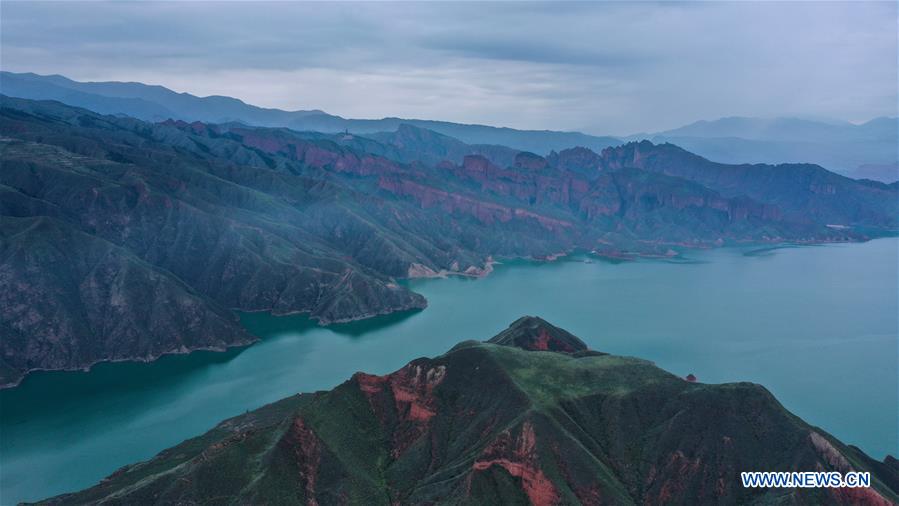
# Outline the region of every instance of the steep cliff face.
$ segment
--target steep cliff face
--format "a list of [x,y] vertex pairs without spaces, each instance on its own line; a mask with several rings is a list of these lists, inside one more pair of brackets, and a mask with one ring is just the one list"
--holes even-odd
[[[580,244],[595,249],[603,244],[614,243],[639,252],[648,250],[642,243],[652,242],[676,245],[715,245],[729,241],[824,240],[851,240],[864,235],[850,229],[829,229],[809,218],[787,219],[777,206],[742,196],[727,197],[700,184],[681,178],[632,167],[598,168],[599,156],[590,157],[580,149],[572,153],[557,154],[544,164],[533,160],[533,155],[526,155],[524,164],[504,169],[477,155],[467,156],[460,166],[443,166],[454,178],[476,188],[480,194],[492,196],[502,202],[512,202],[546,216],[562,217],[578,231]],[[577,169],[570,168],[582,162],[587,164]]]
[[565,171],[569,171],[581,174],[589,179],[595,179],[602,168],[602,159],[600,155],[589,149],[582,147],[577,147],[556,152],[552,152],[547,158],[548,164]]
[[400,124],[394,132],[386,132],[364,135],[383,143],[395,149],[397,153],[395,159],[406,163],[419,162],[434,165],[444,161],[455,163],[461,163],[465,156],[474,154],[482,156],[501,166],[511,165],[519,151],[505,146],[482,144],[467,144],[452,137],[408,124]]
[[755,165],[729,165],[712,162],[671,144],[654,145],[649,140],[602,150],[602,166],[607,169],[634,167],[691,180],[717,191],[726,196],[744,195],[757,201],[779,208],[786,217],[799,221],[816,221],[848,226],[853,225],[894,229],[899,221],[899,193],[886,185],[850,179],[811,164]]
[[[891,458],[881,464],[789,414],[764,387],[747,383],[714,385],[686,382],[642,360],[589,351],[578,338],[536,317],[524,317],[487,343],[463,342],[441,357],[418,359],[385,377],[358,373],[332,391],[295,396],[226,421],[208,433],[165,451],[146,462],[124,467],[93,488],[47,500],[43,504],[151,504],[202,503],[214,499],[226,504],[533,504],[890,504],[899,499],[895,485],[899,476]],[[781,489],[742,488],[741,471],[761,469],[775,471],[871,471],[873,487],[860,489]]]
[[[639,251],[641,242],[711,245],[729,241],[812,241],[855,240],[895,228],[895,218],[890,215],[895,191],[849,180],[852,184],[845,191],[853,194],[851,209],[832,209],[823,214],[820,205],[801,196],[803,192],[795,188],[800,200],[786,203],[763,192],[742,193],[656,170],[650,143],[643,145],[644,154],[635,143],[622,148],[625,155],[615,156],[610,148],[602,156],[584,148],[568,149],[545,158],[531,153],[518,153],[506,168],[477,152],[474,146],[458,147],[457,152],[469,151],[458,165],[447,159],[432,167],[418,163],[406,164],[364,151],[359,152],[325,143],[308,141],[286,130],[228,128],[225,135],[268,155],[284,156],[306,168],[377,180],[379,189],[416,201],[419,206],[475,218],[478,223],[491,226],[512,221],[529,230],[526,242],[543,227],[558,234],[552,239],[561,247],[579,246],[592,249],[612,241],[624,244]],[[488,254],[528,254],[526,245],[490,250]],[[396,138],[428,139],[434,136],[409,127],[412,132],[397,132]],[[851,222],[855,228],[833,228],[826,218],[836,222]],[[768,185],[763,173],[754,179],[747,187]],[[828,192],[829,185],[810,185],[811,191]],[[844,178],[817,168],[827,178]],[[421,154],[424,159],[435,152],[431,150]],[[685,163],[703,159],[690,156]]]

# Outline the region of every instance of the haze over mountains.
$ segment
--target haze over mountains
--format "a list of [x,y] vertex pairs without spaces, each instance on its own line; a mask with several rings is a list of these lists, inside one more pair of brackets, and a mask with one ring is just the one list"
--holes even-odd
[[366,136],[172,120],[154,124],[129,117],[104,115],[55,102],[3,97],[0,118],[3,170],[0,174],[0,282],[18,288],[1,295],[0,324],[3,333],[0,378],[2,386],[15,385],[29,370],[79,369],[104,360],[151,360],[162,354],[249,344],[252,340],[228,309],[307,314],[324,324],[425,307],[426,300],[395,282],[401,278],[452,274],[472,276],[488,274],[492,259],[508,257],[550,258],[576,249],[619,258],[639,255],[676,256],[681,249],[747,243],[857,241],[896,232],[898,185],[853,180],[812,165],[727,165],[714,163],[669,144],[631,143],[597,153],[581,146],[543,156],[500,146],[474,145],[408,124],[391,133]]
[[374,119],[347,119],[318,110],[298,111],[259,108],[233,98],[220,96],[198,97],[185,93],[177,93],[163,87],[134,83],[109,82],[87,83],[76,82],[61,76],[45,76],[0,72],[0,87],[5,95],[33,99],[52,99],[105,114],[124,114],[149,121],[161,121],[169,118],[217,123],[236,121],[258,126],[285,127],[300,131],[339,132],[347,130],[357,134],[394,131],[402,124],[410,124],[432,130],[472,144],[499,144],[522,150],[545,152],[576,146],[584,146],[596,150],[619,143],[618,139],[610,137],[598,137],[575,132],[530,131],[479,125],[467,125],[440,121],[392,118]]
[[709,159],[725,163],[813,163],[854,178],[865,178],[887,182],[899,180],[899,136],[897,118],[877,118],[859,125],[788,118],[765,119],[733,117],[710,121],[701,121],[670,131],[623,136],[597,136],[574,132],[523,130],[429,120],[392,118],[374,119],[347,119],[318,110],[288,111],[255,107],[233,98],[220,96],[200,97],[139,83],[105,82],[76,82],[59,75],[47,76],[25,73],[0,72],[0,88],[4,94],[23,98],[56,100],[105,114],[124,114],[149,121],[161,121],[169,118],[217,123],[236,121],[258,126],[279,126],[299,130],[364,134],[395,131],[403,124],[413,125],[453,137],[468,144],[500,145],[544,155],[564,149],[581,146],[597,151],[630,140],[649,139],[656,143],[671,142]]
[[656,143],[670,142],[707,158],[724,163],[770,163],[801,162],[814,163],[856,178],[865,178],[889,182],[899,180],[899,166],[897,162],[899,147],[899,131],[897,118],[880,117],[861,124],[842,122],[827,122],[788,118],[767,119],[731,117],[710,121],[701,121],[669,131],[632,137],[649,139]]

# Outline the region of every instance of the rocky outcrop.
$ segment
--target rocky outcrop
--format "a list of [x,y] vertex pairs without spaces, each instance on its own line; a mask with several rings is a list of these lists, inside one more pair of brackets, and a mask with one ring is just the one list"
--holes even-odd
[[[206,434],[164,451],[147,462],[126,466],[90,489],[49,499],[41,504],[182,504],[210,502],[258,504],[503,504],[817,504],[828,505],[891,504],[899,500],[899,473],[891,456],[882,463],[812,427],[784,409],[765,388],[747,383],[712,385],[687,382],[643,360],[591,352],[580,339],[536,317],[524,317],[487,343],[463,342],[441,357],[417,359],[392,374],[378,376],[361,373],[329,392],[298,395],[226,421]],[[739,473],[762,469],[772,471],[866,471],[872,474],[871,488],[777,489],[743,488]],[[574,352],[548,352],[540,342],[578,349]]]
[[545,169],[547,166],[547,161],[542,157],[533,153],[527,152],[521,152],[516,155],[514,162],[514,166],[519,169],[531,171],[539,171]]
[[503,431],[484,448],[472,465],[472,480],[487,480],[491,478],[478,476],[481,473],[486,474],[493,471],[495,466],[512,477],[521,481],[521,487],[530,503],[535,506],[551,506],[560,503],[560,495],[554,484],[541,469],[540,460],[537,451],[537,437],[533,425],[529,420],[516,429],[517,434],[513,437],[510,430]]
[[488,200],[483,200],[461,193],[454,193],[439,189],[412,181],[392,178],[380,178],[379,187],[399,196],[414,198],[423,209],[438,208],[446,213],[467,215],[484,224],[506,223],[515,220],[531,220],[535,223],[550,231],[556,231],[573,228],[574,224],[568,221],[553,218],[526,209],[502,205]]
[[435,165],[445,161],[457,164],[462,163],[465,157],[472,155],[481,156],[500,166],[508,166],[512,164],[515,156],[519,151],[505,146],[484,144],[467,144],[455,138],[430,130],[403,123],[398,126],[395,132],[384,132],[364,135],[381,142],[396,150],[396,160],[405,163],[421,162],[426,164]]
[[352,380],[358,384],[359,389],[365,396],[385,432],[389,433],[392,440],[391,453],[392,458],[398,458],[423,434],[428,430],[431,419],[437,415],[437,403],[434,397],[434,390],[444,379],[446,372],[446,366],[431,367],[427,365],[411,364],[388,376],[373,376],[358,372]]
[[592,150],[582,147],[569,148],[558,152],[552,152],[547,158],[548,164],[553,167],[566,171],[578,173],[590,179],[595,178],[602,169],[602,157]]
[[518,319],[507,329],[490,339],[487,343],[516,347],[531,351],[547,351],[573,353],[587,350],[586,344],[577,337],[563,329],[554,326],[539,317],[528,316]]
[[792,164],[774,165],[758,164],[731,165],[712,162],[671,144],[656,145],[648,141],[641,141],[602,150],[602,167],[608,170],[633,167],[690,180],[717,191],[726,197],[744,196],[769,206],[778,208],[781,215],[790,220],[891,229],[895,229],[899,223],[899,193],[885,185],[874,185],[830,172],[819,166],[808,164]]

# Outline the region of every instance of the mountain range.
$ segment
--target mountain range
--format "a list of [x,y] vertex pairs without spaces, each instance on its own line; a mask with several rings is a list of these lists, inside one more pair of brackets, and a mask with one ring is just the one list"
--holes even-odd
[[734,117],[698,122],[668,131],[622,136],[598,136],[575,132],[524,130],[429,120],[392,118],[374,119],[347,119],[318,110],[287,111],[253,106],[234,98],[221,96],[199,97],[186,93],[178,93],[163,87],[131,82],[79,82],[57,75],[45,76],[29,73],[0,72],[0,93],[20,98],[56,100],[104,114],[122,114],[153,122],[169,119],[215,123],[239,122],[254,126],[285,127],[295,130],[334,133],[349,131],[354,134],[370,134],[395,131],[402,125],[411,125],[452,137],[468,144],[506,146],[518,151],[529,151],[545,156],[551,152],[576,147],[585,147],[596,151],[628,141],[650,140],[657,143],[671,142],[704,157],[724,163],[808,163],[820,165],[850,177],[892,182],[899,179],[899,133],[897,118],[878,118],[859,125],[843,122],[780,118],[770,119]]
[[287,127],[292,129],[334,133],[348,130],[355,134],[395,131],[401,124],[409,124],[454,137],[470,144],[499,144],[522,150],[545,152],[576,146],[584,146],[597,150],[618,143],[617,138],[592,136],[578,132],[563,132],[543,130],[520,130],[473,124],[461,124],[441,121],[393,118],[373,119],[347,119],[318,110],[287,111],[253,106],[234,98],[221,96],[198,97],[187,93],[178,93],[163,87],[133,82],[77,82],[59,75],[43,76],[31,73],[13,73],[0,71],[0,91],[5,95],[24,98],[56,100],[105,114],[122,114],[149,121],[161,121],[167,119],[221,123],[234,121],[256,126]]
[[[899,461],[890,456],[879,462],[790,413],[764,387],[751,383],[705,384],[672,375],[647,361],[589,350],[579,338],[537,317],[523,317],[488,342],[464,341],[440,357],[416,359],[391,374],[379,376],[359,372],[333,390],[296,395],[222,422],[205,434],[163,451],[148,461],[125,466],[91,488],[40,502],[47,505],[118,504],[516,504],[542,506],[565,504],[790,504],[887,505],[899,502]],[[780,472],[870,472],[870,488],[743,488],[739,473],[760,470]]]
[[289,129],[173,120],[152,123],[129,117],[102,114],[56,102],[1,97],[0,118],[0,283],[16,289],[0,293],[0,386],[15,386],[29,371],[83,369],[103,360],[151,360],[163,354],[245,345],[256,340],[241,327],[231,310],[304,313],[324,324],[425,307],[427,301],[398,282],[403,278],[448,275],[479,276],[488,274],[495,259],[520,257],[549,259],[576,249],[607,257],[676,256],[683,249],[749,243],[857,241],[893,233],[899,228],[898,185],[846,178],[814,165],[726,165],[712,162],[670,144],[631,143],[597,152],[581,147],[540,155],[495,145],[474,145],[411,125],[368,137],[345,133],[298,132]]
[[787,118],[762,119],[758,118],[732,117],[709,121],[701,121],[676,129],[658,133],[630,136],[634,139],[648,139],[658,143],[670,142],[708,158],[725,163],[763,163],[804,162],[822,165],[852,177],[891,182],[899,180],[899,120],[895,117],[881,117],[859,124],[844,122],[829,122]]

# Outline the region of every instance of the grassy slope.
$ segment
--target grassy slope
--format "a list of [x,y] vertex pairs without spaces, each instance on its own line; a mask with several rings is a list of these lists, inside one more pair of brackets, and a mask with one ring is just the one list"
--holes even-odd
[[[206,434],[165,451],[148,462],[124,468],[93,489],[49,501],[54,504],[81,504],[105,497],[111,504],[156,500],[219,503],[289,504],[314,498],[321,503],[379,504],[436,502],[446,504],[528,503],[526,491],[534,482],[497,464],[473,473],[473,465],[494,453],[543,472],[561,503],[590,502],[591,497],[620,504],[665,501],[703,503],[713,498],[720,475],[736,482],[739,470],[810,470],[826,464],[807,442],[812,431],[822,435],[856,470],[870,468],[857,452],[791,415],[761,386],[746,383],[715,385],[691,384],[639,359],[613,356],[574,357],[560,353],[527,351],[505,346],[468,342],[433,360],[419,359],[403,370],[446,367],[447,377],[433,393],[437,413],[421,436],[395,409],[393,396],[366,398],[356,377],[327,393],[296,396],[227,421]],[[770,492],[736,488],[732,482],[721,500],[765,504],[805,502],[836,503],[824,490]],[[537,435],[535,446],[527,455],[517,450],[530,432]],[[875,486],[882,495],[895,501],[896,494],[877,480]],[[497,450],[496,441],[509,440],[505,450]]]

